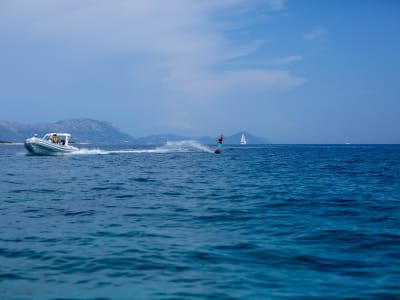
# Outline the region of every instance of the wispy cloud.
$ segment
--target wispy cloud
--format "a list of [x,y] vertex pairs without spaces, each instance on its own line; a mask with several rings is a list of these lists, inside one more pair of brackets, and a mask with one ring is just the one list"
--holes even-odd
[[255,52],[259,50],[262,47],[269,43],[269,40],[266,40],[258,39],[253,41],[252,41],[245,45],[241,46],[237,46],[232,49],[228,50],[223,56],[223,59],[234,59],[250,55]]
[[[249,67],[243,61],[268,45],[268,37],[247,35],[244,39],[232,39],[232,32],[248,29],[244,18],[237,22],[242,15],[238,12],[235,20],[223,17],[237,12],[262,9],[264,13],[277,13],[284,9],[285,0],[240,0],[202,1],[192,0],[102,1],[85,0],[77,1],[61,0],[57,1],[49,0],[24,1],[16,0],[3,0],[0,5],[0,31],[16,32],[30,40],[44,41],[49,47],[54,47],[54,55],[64,55],[68,51],[74,52],[73,59],[104,60],[123,54],[135,74],[135,84],[140,86],[142,94],[146,92],[143,87],[152,87],[151,96],[155,89],[165,99],[177,99],[177,97],[190,101],[204,97],[205,101],[247,90],[265,92],[277,89],[289,89],[305,83],[306,79],[295,75],[288,71]],[[298,54],[277,59],[274,64],[285,65],[303,59]],[[177,106],[178,115],[176,119],[187,119],[187,113]],[[235,60],[241,59],[242,63],[235,65]],[[139,96],[147,99],[147,94]],[[57,53],[59,49],[64,54]]]
[[296,62],[304,60],[302,59],[304,58],[300,55],[288,55],[290,56],[286,56],[272,59],[270,62],[271,64],[278,65],[287,65]]
[[183,92],[199,98],[206,98],[211,95],[216,95],[218,96],[235,94],[237,90],[250,92],[251,91],[268,91],[276,89],[283,89],[292,88],[303,84],[307,81],[305,78],[293,76],[289,71],[275,70],[251,70],[242,70],[226,71],[220,74],[207,72],[201,73],[172,73],[164,82],[166,87],[176,92]]
[[321,37],[325,32],[324,28],[320,27],[316,27],[318,28],[315,28],[310,32],[303,35],[304,40],[309,41],[317,39]]
[[270,5],[270,7],[275,10],[280,10],[284,9],[284,4],[285,0],[270,0],[266,2]]
[[[245,7],[249,7],[249,1],[256,7],[261,3],[263,7],[268,7],[273,11],[284,9],[284,0],[270,0],[262,2],[255,0],[190,1],[174,0],[168,1],[153,0],[143,1],[130,1],[124,0],[111,2],[83,0],[78,2],[43,0],[31,1],[5,0],[2,4],[2,12],[0,12],[0,24],[9,25],[2,27],[20,31],[29,36],[55,41],[60,44],[65,43],[71,49],[85,50],[92,57],[104,55],[114,55],[122,52],[137,56],[147,56],[152,58],[146,63],[159,66],[167,76],[167,81],[171,81],[175,74],[192,73],[194,77],[205,72],[212,77],[221,79],[219,65],[225,61],[250,55],[268,43],[268,39],[259,39],[249,40],[244,43],[236,44],[225,35],[224,31],[228,29],[226,24],[221,30],[219,22],[209,17],[209,13],[232,11]],[[255,73],[237,70],[235,74],[242,72],[243,75]],[[297,59],[293,57],[288,59]]]

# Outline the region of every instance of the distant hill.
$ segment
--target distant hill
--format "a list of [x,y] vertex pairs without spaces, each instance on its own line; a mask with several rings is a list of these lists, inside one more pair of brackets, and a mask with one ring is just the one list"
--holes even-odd
[[169,141],[171,142],[178,141],[187,140],[191,140],[192,138],[184,136],[180,136],[171,134],[161,134],[157,135],[152,135],[144,137],[138,138],[137,140],[138,144],[146,145],[159,144],[164,144]]
[[12,122],[0,121],[0,141],[6,141],[21,142],[34,134],[41,136],[49,132],[67,132],[72,134],[71,140],[74,141],[93,143],[101,143],[116,144],[125,142],[128,143],[136,143],[137,140],[117,128],[108,122],[89,119],[70,119],[61,121],[53,123],[23,124]]
[[261,138],[255,136],[247,132],[242,132],[229,136],[225,136],[225,144],[240,144],[240,142],[242,134],[245,134],[245,139],[246,137],[247,144],[270,144],[270,142],[268,140]]
[[[169,134],[161,134],[159,135],[153,135],[145,137],[139,138],[137,140],[139,144],[163,144],[169,141],[171,141],[194,140],[199,142],[203,144],[215,144],[217,136],[213,138],[208,136],[199,137],[195,137],[181,136]],[[247,132],[242,132],[232,135],[228,136],[224,136],[225,144],[239,144],[241,137],[242,133],[244,133],[248,144],[269,144],[270,142],[264,139],[254,136]]]
[[[169,141],[195,140],[203,144],[214,144],[217,137],[195,137],[181,136],[170,134],[166,134],[152,135],[139,138],[135,138],[124,132],[108,122],[83,118],[85,119],[69,119],[60,121],[53,123],[23,124],[14,122],[0,121],[0,141],[18,142],[22,142],[27,138],[37,134],[42,137],[45,133],[54,132],[66,132],[72,134],[71,141],[100,144],[119,144],[123,143],[148,145],[153,144],[164,144]],[[247,132],[243,132],[245,133],[248,144],[264,144],[269,142],[263,139],[254,136]],[[225,136],[225,144],[239,144],[242,132],[229,136]]]

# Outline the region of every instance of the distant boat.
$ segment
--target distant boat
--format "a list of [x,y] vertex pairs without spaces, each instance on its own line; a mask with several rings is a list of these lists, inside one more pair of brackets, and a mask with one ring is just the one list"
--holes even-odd
[[244,133],[243,133],[241,137],[240,144],[242,145],[246,145],[247,143]]

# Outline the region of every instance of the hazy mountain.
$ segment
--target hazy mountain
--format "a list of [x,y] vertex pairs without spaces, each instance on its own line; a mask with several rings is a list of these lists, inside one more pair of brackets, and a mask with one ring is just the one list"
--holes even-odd
[[158,135],[152,135],[144,137],[138,138],[137,140],[138,144],[146,145],[147,144],[164,144],[169,141],[172,142],[177,141],[188,140],[192,139],[189,137],[181,136],[170,134],[160,134]]
[[137,139],[139,144],[164,144],[167,142],[173,142],[187,140],[192,140],[197,141],[203,144],[209,144],[214,143],[214,139],[210,137],[196,137],[182,136],[171,134],[161,134],[157,135],[152,135],[144,137],[139,138]]
[[[22,142],[27,138],[37,134],[42,137],[45,133],[54,132],[66,132],[72,134],[71,141],[101,144],[119,144],[123,143],[136,144],[164,144],[169,141],[195,140],[203,144],[215,144],[217,136],[213,137],[195,137],[181,136],[170,134],[164,134],[154,135],[138,138],[134,138],[128,134],[123,132],[112,124],[108,122],[89,119],[69,119],[53,123],[23,124],[14,122],[0,121],[0,141]],[[254,136],[244,131],[248,144],[264,144],[269,142]],[[225,136],[225,144],[239,144],[242,132],[229,136]]]
[[270,143],[268,140],[261,138],[255,136],[247,132],[240,132],[229,136],[225,136],[225,144],[240,144],[240,142],[242,134],[245,134],[245,139],[246,137],[247,144],[268,144]]
[[[215,144],[218,136],[214,137],[205,136],[201,137],[195,137],[181,136],[170,134],[161,134],[159,135],[154,135],[138,138],[137,140],[139,144],[164,144],[169,141],[172,142],[176,141],[189,140],[193,140],[199,142],[203,144]],[[224,144],[240,144],[241,135],[244,133],[248,144],[266,144],[270,143],[267,140],[260,138],[254,136],[249,133],[245,132],[241,132],[233,135],[228,136],[224,136],[225,140]]]
[[71,133],[71,140],[80,142],[117,144],[125,142],[130,143],[137,143],[136,139],[123,132],[108,122],[89,119],[69,119],[67,120],[60,121],[53,123],[23,124],[12,122],[0,121],[0,141],[10,141],[21,142],[35,134],[42,136],[46,133],[53,132],[64,132]]
[[21,133],[22,127],[21,129],[21,124],[15,123],[14,122],[0,121],[0,141],[20,141],[24,140],[21,137]]

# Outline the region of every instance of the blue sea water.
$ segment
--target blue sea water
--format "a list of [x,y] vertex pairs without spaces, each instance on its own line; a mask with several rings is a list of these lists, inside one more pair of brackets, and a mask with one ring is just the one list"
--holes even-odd
[[188,141],[167,144],[159,147],[139,146],[89,146],[73,155],[39,157],[27,155],[22,145],[0,145],[0,299],[400,299],[400,145],[293,145],[225,146],[221,154],[213,154],[213,147]]

